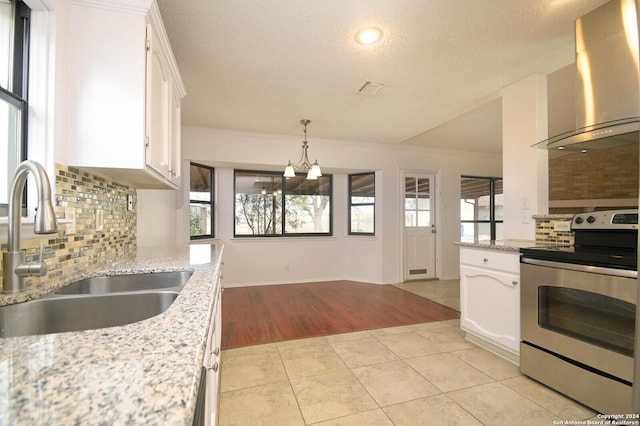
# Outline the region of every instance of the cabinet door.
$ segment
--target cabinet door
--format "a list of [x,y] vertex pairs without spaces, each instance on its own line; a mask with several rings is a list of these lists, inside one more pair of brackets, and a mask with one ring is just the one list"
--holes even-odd
[[460,267],[461,275],[461,328],[479,336],[506,349],[515,354],[519,354],[520,334],[520,298],[519,275],[463,265]]
[[146,150],[145,161],[148,166],[164,177],[169,177],[170,161],[169,141],[170,135],[169,129],[171,118],[170,77],[164,56],[160,48],[160,43],[154,41],[159,38],[152,25],[147,25],[147,68],[146,91],[146,138],[145,142]]
[[221,289],[218,282],[218,288],[213,310],[209,336],[205,355],[208,359],[207,366],[208,370],[207,375],[205,410],[205,425],[217,425],[219,406],[220,369],[221,359],[221,323],[222,319],[221,312]]
[[171,119],[170,126],[171,124],[170,139],[170,166],[168,179],[178,186],[179,184],[181,173],[181,99],[175,94],[172,95],[171,110]]

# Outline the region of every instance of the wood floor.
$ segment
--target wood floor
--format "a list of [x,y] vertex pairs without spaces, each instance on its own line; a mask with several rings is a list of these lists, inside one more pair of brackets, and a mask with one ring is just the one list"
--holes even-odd
[[391,285],[379,285],[348,281],[332,281],[326,282],[228,288],[222,293],[222,348],[226,349],[243,346],[371,329],[460,318],[457,311]]

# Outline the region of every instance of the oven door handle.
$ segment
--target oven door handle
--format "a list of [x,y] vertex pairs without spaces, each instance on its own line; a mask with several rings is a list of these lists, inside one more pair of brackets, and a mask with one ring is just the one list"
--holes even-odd
[[629,278],[638,278],[638,273],[637,271],[617,269],[585,265],[560,262],[521,257],[521,263],[525,263],[535,265],[576,271],[581,272],[585,272]]

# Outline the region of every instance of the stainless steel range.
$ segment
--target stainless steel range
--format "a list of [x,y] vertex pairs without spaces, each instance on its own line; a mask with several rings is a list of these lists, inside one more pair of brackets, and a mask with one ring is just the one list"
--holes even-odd
[[632,413],[632,387],[634,368],[634,344],[637,289],[637,247],[638,209],[601,211],[574,215],[571,226],[575,236],[575,245],[570,247],[535,247],[521,250],[521,372],[567,395],[602,413]]

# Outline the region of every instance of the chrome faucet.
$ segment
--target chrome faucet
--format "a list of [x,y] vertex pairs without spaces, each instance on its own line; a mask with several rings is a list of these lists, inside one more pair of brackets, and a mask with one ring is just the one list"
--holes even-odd
[[35,179],[38,196],[38,203],[34,221],[34,233],[39,234],[49,234],[57,232],[57,223],[54,209],[51,198],[51,189],[45,169],[38,162],[27,160],[18,165],[10,189],[8,215],[8,251],[3,253],[3,278],[2,293],[15,293],[25,290],[25,276],[45,276],[48,272],[48,265],[44,263],[25,264],[26,254],[24,250],[20,250],[20,223],[22,200],[22,196],[28,173],[32,173]]

